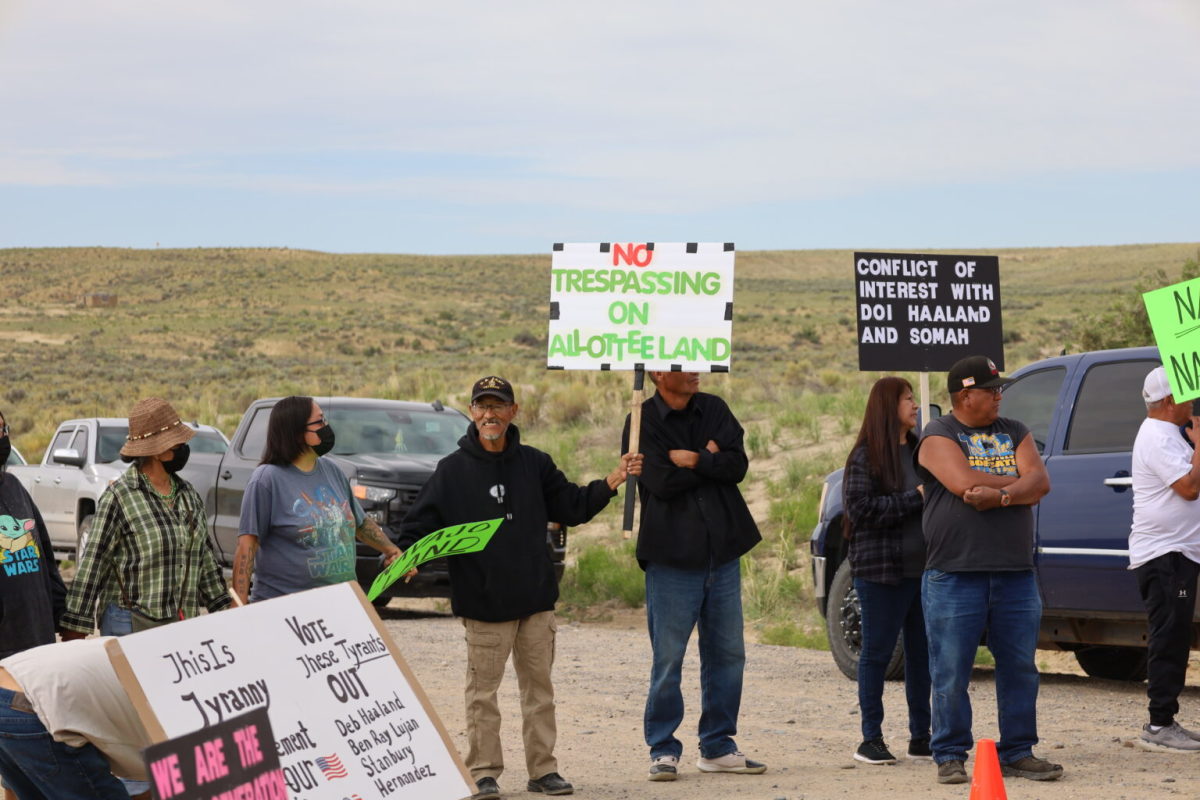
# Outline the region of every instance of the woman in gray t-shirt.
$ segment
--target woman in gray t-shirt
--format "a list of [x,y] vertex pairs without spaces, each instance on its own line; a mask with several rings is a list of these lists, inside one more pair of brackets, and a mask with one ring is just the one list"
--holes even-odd
[[[233,585],[240,599],[255,601],[356,579],[356,539],[385,554],[388,564],[401,553],[374,521],[365,516],[343,471],[322,456],[333,449],[335,437],[319,405],[310,397],[294,396],[279,401],[271,411],[263,459],[248,481],[241,508],[238,548],[234,558]],[[250,575],[255,579],[250,593]]]

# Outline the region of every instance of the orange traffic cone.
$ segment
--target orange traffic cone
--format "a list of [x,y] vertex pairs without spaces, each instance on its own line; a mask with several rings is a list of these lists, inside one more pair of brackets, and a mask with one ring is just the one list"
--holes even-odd
[[977,743],[975,764],[972,779],[969,800],[1007,800],[1007,798],[997,753],[995,741],[990,739],[981,739]]

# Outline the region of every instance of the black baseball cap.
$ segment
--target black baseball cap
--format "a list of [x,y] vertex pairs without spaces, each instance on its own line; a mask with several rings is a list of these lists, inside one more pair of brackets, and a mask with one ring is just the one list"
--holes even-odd
[[947,384],[948,392],[952,395],[963,389],[970,388],[989,389],[1003,386],[1011,382],[1009,379],[1001,377],[995,364],[988,357],[980,355],[963,358],[955,363],[949,371]]
[[471,402],[473,403],[483,396],[494,396],[508,403],[514,403],[514,396],[511,384],[507,381],[497,376],[487,376],[477,381],[472,387]]

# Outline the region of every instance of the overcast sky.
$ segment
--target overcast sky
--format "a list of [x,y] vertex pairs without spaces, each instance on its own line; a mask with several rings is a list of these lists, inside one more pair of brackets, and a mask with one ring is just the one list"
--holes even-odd
[[415,2],[403,0],[52,0],[0,0],[0,246],[285,246],[345,252],[547,253],[554,241],[735,241],[739,249],[862,248],[973,248],[1200,240],[1200,4],[1193,0],[947,0],[603,2]]

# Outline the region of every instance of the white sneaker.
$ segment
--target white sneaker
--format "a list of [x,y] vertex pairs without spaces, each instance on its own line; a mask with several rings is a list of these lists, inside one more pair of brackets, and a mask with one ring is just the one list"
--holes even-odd
[[675,756],[665,755],[653,759],[649,769],[648,780],[657,782],[666,781],[673,781],[677,779],[677,770],[679,759]]
[[715,773],[760,774],[765,772],[767,768],[765,764],[748,759],[739,751],[735,751],[714,759],[699,758],[696,765],[701,771]]

